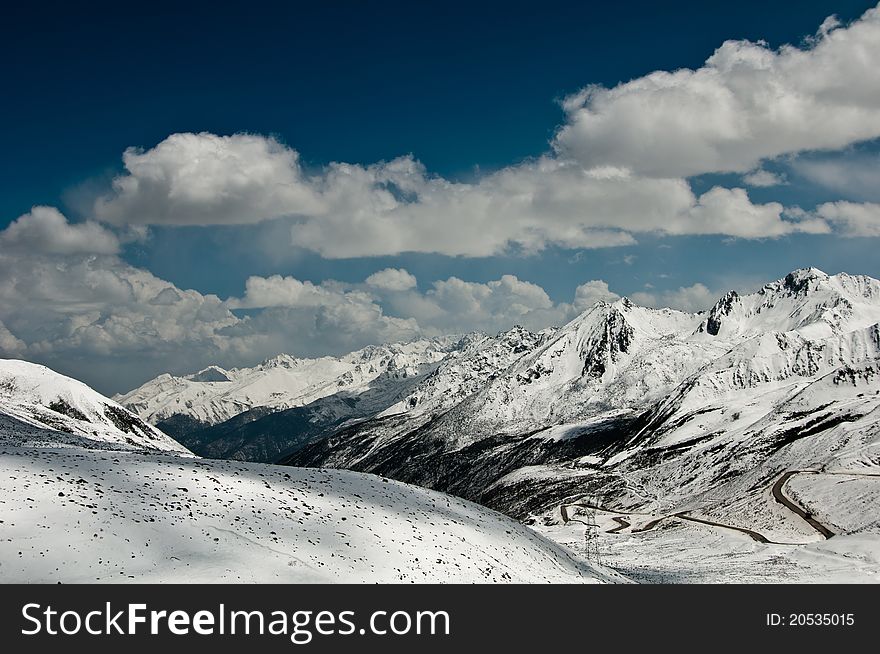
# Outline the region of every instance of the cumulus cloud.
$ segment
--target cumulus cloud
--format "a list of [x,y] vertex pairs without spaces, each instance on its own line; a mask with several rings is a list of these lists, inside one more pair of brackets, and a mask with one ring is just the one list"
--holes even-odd
[[658,71],[608,89],[592,85],[562,102],[568,118],[553,140],[558,155],[579,161],[584,167],[617,166],[645,175],[663,177],[685,177],[714,172],[748,172],[765,159],[808,150],[831,150],[880,136],[880,46],[880,8],[872,8],[847,28],[826,20],[805,49],[787,45],[777,50],[750,41],[727,41],[697,70]]
[[[716,188],[697,198],[686,178],[711,172],[739,172],[747,186],[765,187],[785,182],[783,178],[760,167],[763,160],[808,150],[835,150],[880,135],[880,8],[874,8],[846,27],[827,19],[803,47],[785,46],[777,50],[749,41],[725,41],[698,70],[658,71],[611,88],[591,86],[564,100],[565,120],[553,139],[551,152],[464,183],[431,174],[411,155],[367,165],[333,162],[317,170],[305,170],[295,149],[261,135],[173,134],[151,149],[128,149],[123,156],[124,172],[114,180],[111,191],[94,202],[93,212],[96,219],[116,225],[215,225],[246,224],[282,218],[292,223],[289,247],[309,249],[327,258],[382,256],[414,251],[480,258],[509,252],[535,253],[549,246],[583,249],[631,245],[640,234],[713,234],[743,238],[776,237],[796,232],[823,233],[829,229],[816,214],[805,221],[794,220],[776,203],[754,204],[743,189]],[[812,166],[810,175],[829,178],[835,173]]]
[[592,280],[580,285],[576,288],[573,306],[575,310],[581,312],[591,307],[600,301],[613,302],[621,298],[620,296],[610,290],[607,282],[600,280]]
[[319,309],[320,319],[327,325],[332,321],[351,326],[362,332],[369,323],[375,329],[432,335],[478,331],[496,332],[517,324],[538,329],[571,319],[571,305],[554,303],[542,287],[510,275],[483,283],[465,281],[456,277],[434,281],[425,293],[418,291],[416,278],[403,269],[386,269],[369,276],[362,284],[348,284],[330,280],[317,285],[290,277],[252,277],[247,280],[245,295],[241,298],[230,298],[226,305],[235,308],[283,308],[288,310]]
[[569,318],[567,305],[556,305],[541,286],[519,279],[513,275],[504,275],[498,279],[483,283],[465,281],[456,277],[435,281],[424,294],[414,293],[404,294],[391,300],[391,305],[396,312],[413,316],[420,322],[439,332],[462,331],[478,331],[495,332],[519,324],[529,328],[538,329],[565,321]]
[[114,179],[112,193],[98,199],[94,207],[96,217],[109,223],[195,225],[252,223],[284,215],[302,213],[312,214],[321,210],[321,202],[301,169],[298,153],[271,138],[242,134],[223,136],[206,133],[183,133],[172,135],[150,150],[127,149],[122,158],[127,173]]
[[415,277],[404,269],[386,268],[370,275],[365,281],[368,286],[378,289],[390,291],[403,291],[413,288],[417,285],[417,281]]
[[33,252],[62,255],[73,254],[116,254],[120,246],[119,240],[114,234],[95,222],[72,224],[54,207],[34,206],[30,212],[21,216],[5,228],[0,235],[0,242],[5,248],[16,249],[21,252]]
[[[793,215],[785,213],[783,205],[776,202],[757,205],[750,201],[745,190],[737,188],[731,189],[715,187],[700,196],[699,201],[685,216],[667,226],[667,232],[675,234],[713,234],[724,233],[732,236],[746,238],[774,237],[797,232],[820,234],[830,232],[829,226],[819,218],[806,216],[796,219]],[[722,233],[718,228],[719,224],[725,224],[725,229]]]
[[874,72],[880,64],[880,9],[873,8],[848,28],[826,21],[807,49],[785,46],[775,51],[760,43],[727,40],[698,70],[658,71],[610,89],[591,86],[563,101],[568,120],[555,137],[554,148],[563,156],[575,158],[586,167],[615,165],[651,176],[690,176],[713,172],[745,172],[755,168],[761,160],[804,150],[835,149],[880,136],[880,82]]
[[816,209],[817,214],[838,227],[843,236],[852,237],[880,237],[880,204],[874,203],[858,203],[846,201],[840,201],[821,204]]
[[0,321],[0,357],[14,358],[22,355],[26,349],[26,343],[17,337]]
[[316,307],[335,302],[340,293],[332,287],[334,282],[317,285],[309,281],[301,281],[293,277],[287,276],[274,275],[269,277],[251,276],[245,281],[245,295],[241,298],[232,298],[226,303],[232,308],[256,308],[279,307]]
[[[714,234],[744,238],[776,237],[795,232],[822,233],[830,230],[818,215],[797,221],[777,203],[754,204],[743,189],[714,188],[697,198],[686,178],[712,172],[740,172],[749,187],[768,187],[786,182],[782,176],[759,167],[763,160],[808,150],[835,150],[880,135],[880,8],[874,8],[847,27],[828,19],[804,47],[785,46],[777,50],[749,41],[726,41],[698,70],[659,71],[609,89],[591,86],[563,101],[566,119],[555,135],[551,153],[483,176],[473,183],[455,182],[429,173],[412,155],[368,165],[332,163],[317,171],[304,171],[297,151],[262,135],[173,134],[150,150],[127,149],[123,157],[125,172],[114,180],[112,191],[95,202],[94,216],[108,223],[183,225],[244,224],[286,217],[292,222],[290,246],[312,250],[327,258],[378,256],[412,252],[479,257],[511,252],[535,253],[551,245],[582,249],[630,245],[639,234]],[[833,181],[836,171],[805,163],[805,174]]]
[[407,252],[428,252],[456,256],[484,257],[512,251],[534,253],[551,245],[583,249],[631,245],[638,233],[713,234],[751,238],[780,235],[798,231],[819,231],[819,227],[783,220],[779,204],[753,205],[744,190],[715,189],[697,198],[685,179],[636,176],[624,169],[607,166],[585,170],[580,165],[548,156],[502,169],[473,183],[454,182],[429,174],[419,162],[408,156],[367,166],[334,163],[310,177],[302,174],[297,153],[273,140],[251,135],[220,137],[209,134],[177,134],[147,152],[126,153],[127,175],[116,179],[116,194],[99,200],[94,211],[104,220],[176,224],[197,224],[243,222],[286,216],[292,220],[291,245],[317,252],[327,258],[392,255]]
[[784,175],[761,169],[757,169],[743,176],[743,182],[750,186],[758,188],[764,188],[782,185],[787,183]]

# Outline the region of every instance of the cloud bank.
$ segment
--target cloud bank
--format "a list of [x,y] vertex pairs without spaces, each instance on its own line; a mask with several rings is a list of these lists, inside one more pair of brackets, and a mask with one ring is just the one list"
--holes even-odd
[[128,149],[123,156],[125,172],[114,180],[112,191],[96,201],[93,213],[98,220],[117,225],[212,225],[245,224],[284,217],[292,220],[291,247],[308,249],[330,259],[426,252],[455,256],[483,257],[512,252],[534,253],[550,246],[585,249],[631,245],[640,234],[717,235],[750,239],[778,237],[794,233],[828,233],[836,223],[826,221],[820,213],[786,212],[779,203],[754,204],[744,189],[715,187],[697,196],[687,178],[708,173],[738,172],[749,187],[770,187],[784,182],[783,178],[760,168],[761,161],[811,150],[837,150],[880,135],[880,8],[873,8],[847,27],[829,18],[802,47],[787,45],[776,50],[750,41],[726,41],[697,70],[658,71],[610,88],[590,86],[564,100],[565,119],[544,156],[504,168],[468,184],[432,175],[411,155],[369,165],[333,163],[317,170],[304,169],[297,151],[271,138],[255,135],[175,134],[148,150]]
[[776,50],[748,41],[727,41],[697,70],[659,71],[609,89],[592,85],[563,101],[568,121],[558,132],[552,145],[561,156],[578,160],[585,168],[613,165],[652,177],[689,176],[721,172],[748,172],[763,160],[808,150],[833,150],[880,136],[880,42],[880,9],[874,7],[848,27],[841,27],[835,19],[826,20],[804,49],[788,45]]
[[[344,353],[370,344],[473,331],[497,332],[519,324],[534,330],[563,324],[600,300],[611,301],[620,297],[602,280],[592,280],[578,287],[571,302],[554,302],[542,287],[509,274],[486,282],[466,281],[454,276],[420,286],[416,277],[401,267],[378,270],[358,284],[327,280],[318,283],[279,275],[248,277],[241,296],[225,298],[183,289],[125,261],[116,253],[120,243],[113,232],[91,223],[72,224],[57,210],[38,206],[0,232],[0,243],[16,246],[0,248],[0,356],[23,357],[66,369],[77,368],[81,377],[108,392],[125,390],[163,371],[189,372],[215,362],[225,366],[248,365],[283,351],[304,357]],[[686,299],[679,304],[693,309],[695,304]]]

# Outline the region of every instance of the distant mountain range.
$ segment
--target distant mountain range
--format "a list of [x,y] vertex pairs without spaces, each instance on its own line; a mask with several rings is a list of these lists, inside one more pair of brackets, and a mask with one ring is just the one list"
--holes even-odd
[[154,421],[195,451],[206,455],[368,471],[456,494],[524,519],[547,511],[567,497],[590,495],[607,507],[697,511],[735,523],[760,524],[769,531],[789,529],[760,497],[784,469],[876,469],[880,461],[880,282],[867,276],[832,275],[813,268],[797,270],[751,294],[726,293],[708,312],[694,313],[640,307],[625,298],[613,303],[600,302],[563,327],[534,333],[518,327],[493,337],[479,334],[371,348],[343,357],[311,360],[279,357],[254,368],[230,371],[212,368],[182,379],[164,375],[116,400],[146,420]]

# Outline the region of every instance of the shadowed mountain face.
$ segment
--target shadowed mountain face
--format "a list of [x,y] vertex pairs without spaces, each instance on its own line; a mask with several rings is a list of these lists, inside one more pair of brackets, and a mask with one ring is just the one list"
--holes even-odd
[[244,412],[216,425],[206,425],[188,416],[178,414],[158,423],[157,426],[194,452],[204,457],[262,462],[274,462],[316,439],[332,434],[346,421],[375,415],[406,396],[429,373],[425,372],[402,378],[381,379],[376,385],[358,394],[339,393],[313,401],[306,405],[278,411],[265,407],[258,407]]

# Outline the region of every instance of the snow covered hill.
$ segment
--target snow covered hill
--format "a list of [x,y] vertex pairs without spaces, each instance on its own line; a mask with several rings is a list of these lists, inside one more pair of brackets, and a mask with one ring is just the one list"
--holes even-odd
[[136,581],[145,582],[269,582],[400,583],[423,582],[598,582],[616,579],[573,558],[566,551],[510,518],[462,500],[370,475],[338,471],[321,471],[135,453],[2,447],[0,451],[0,574],[5,582],[75,583]]
[[43,366],[23,361],[0,359],[0,443],[39,440],[58,443],[94,443],[186,453],[186,449],[157,429],[111,400],[99,394],[81,382],[59,374]]
[[343,471],[323,471],[200,459],[88,387],[45,368],[20,361],[2,361],[0,368],[0,575],[3,582],[256,582],[620,582],[614,573],[590,566],[521,524],[485,508],[460,499],[375,476]]
[[511,329],[492,337],[481,334],[472,334],[462,341],[458,348],[450,352],[442,361],[439,366],[404,399],[386,408],[380,415],[392,415],[403,412],[415,415],[448,409],[472,395],[496,378],[518,360],[546,342],[556,330],[551,328],[535,334],[517,325]]

